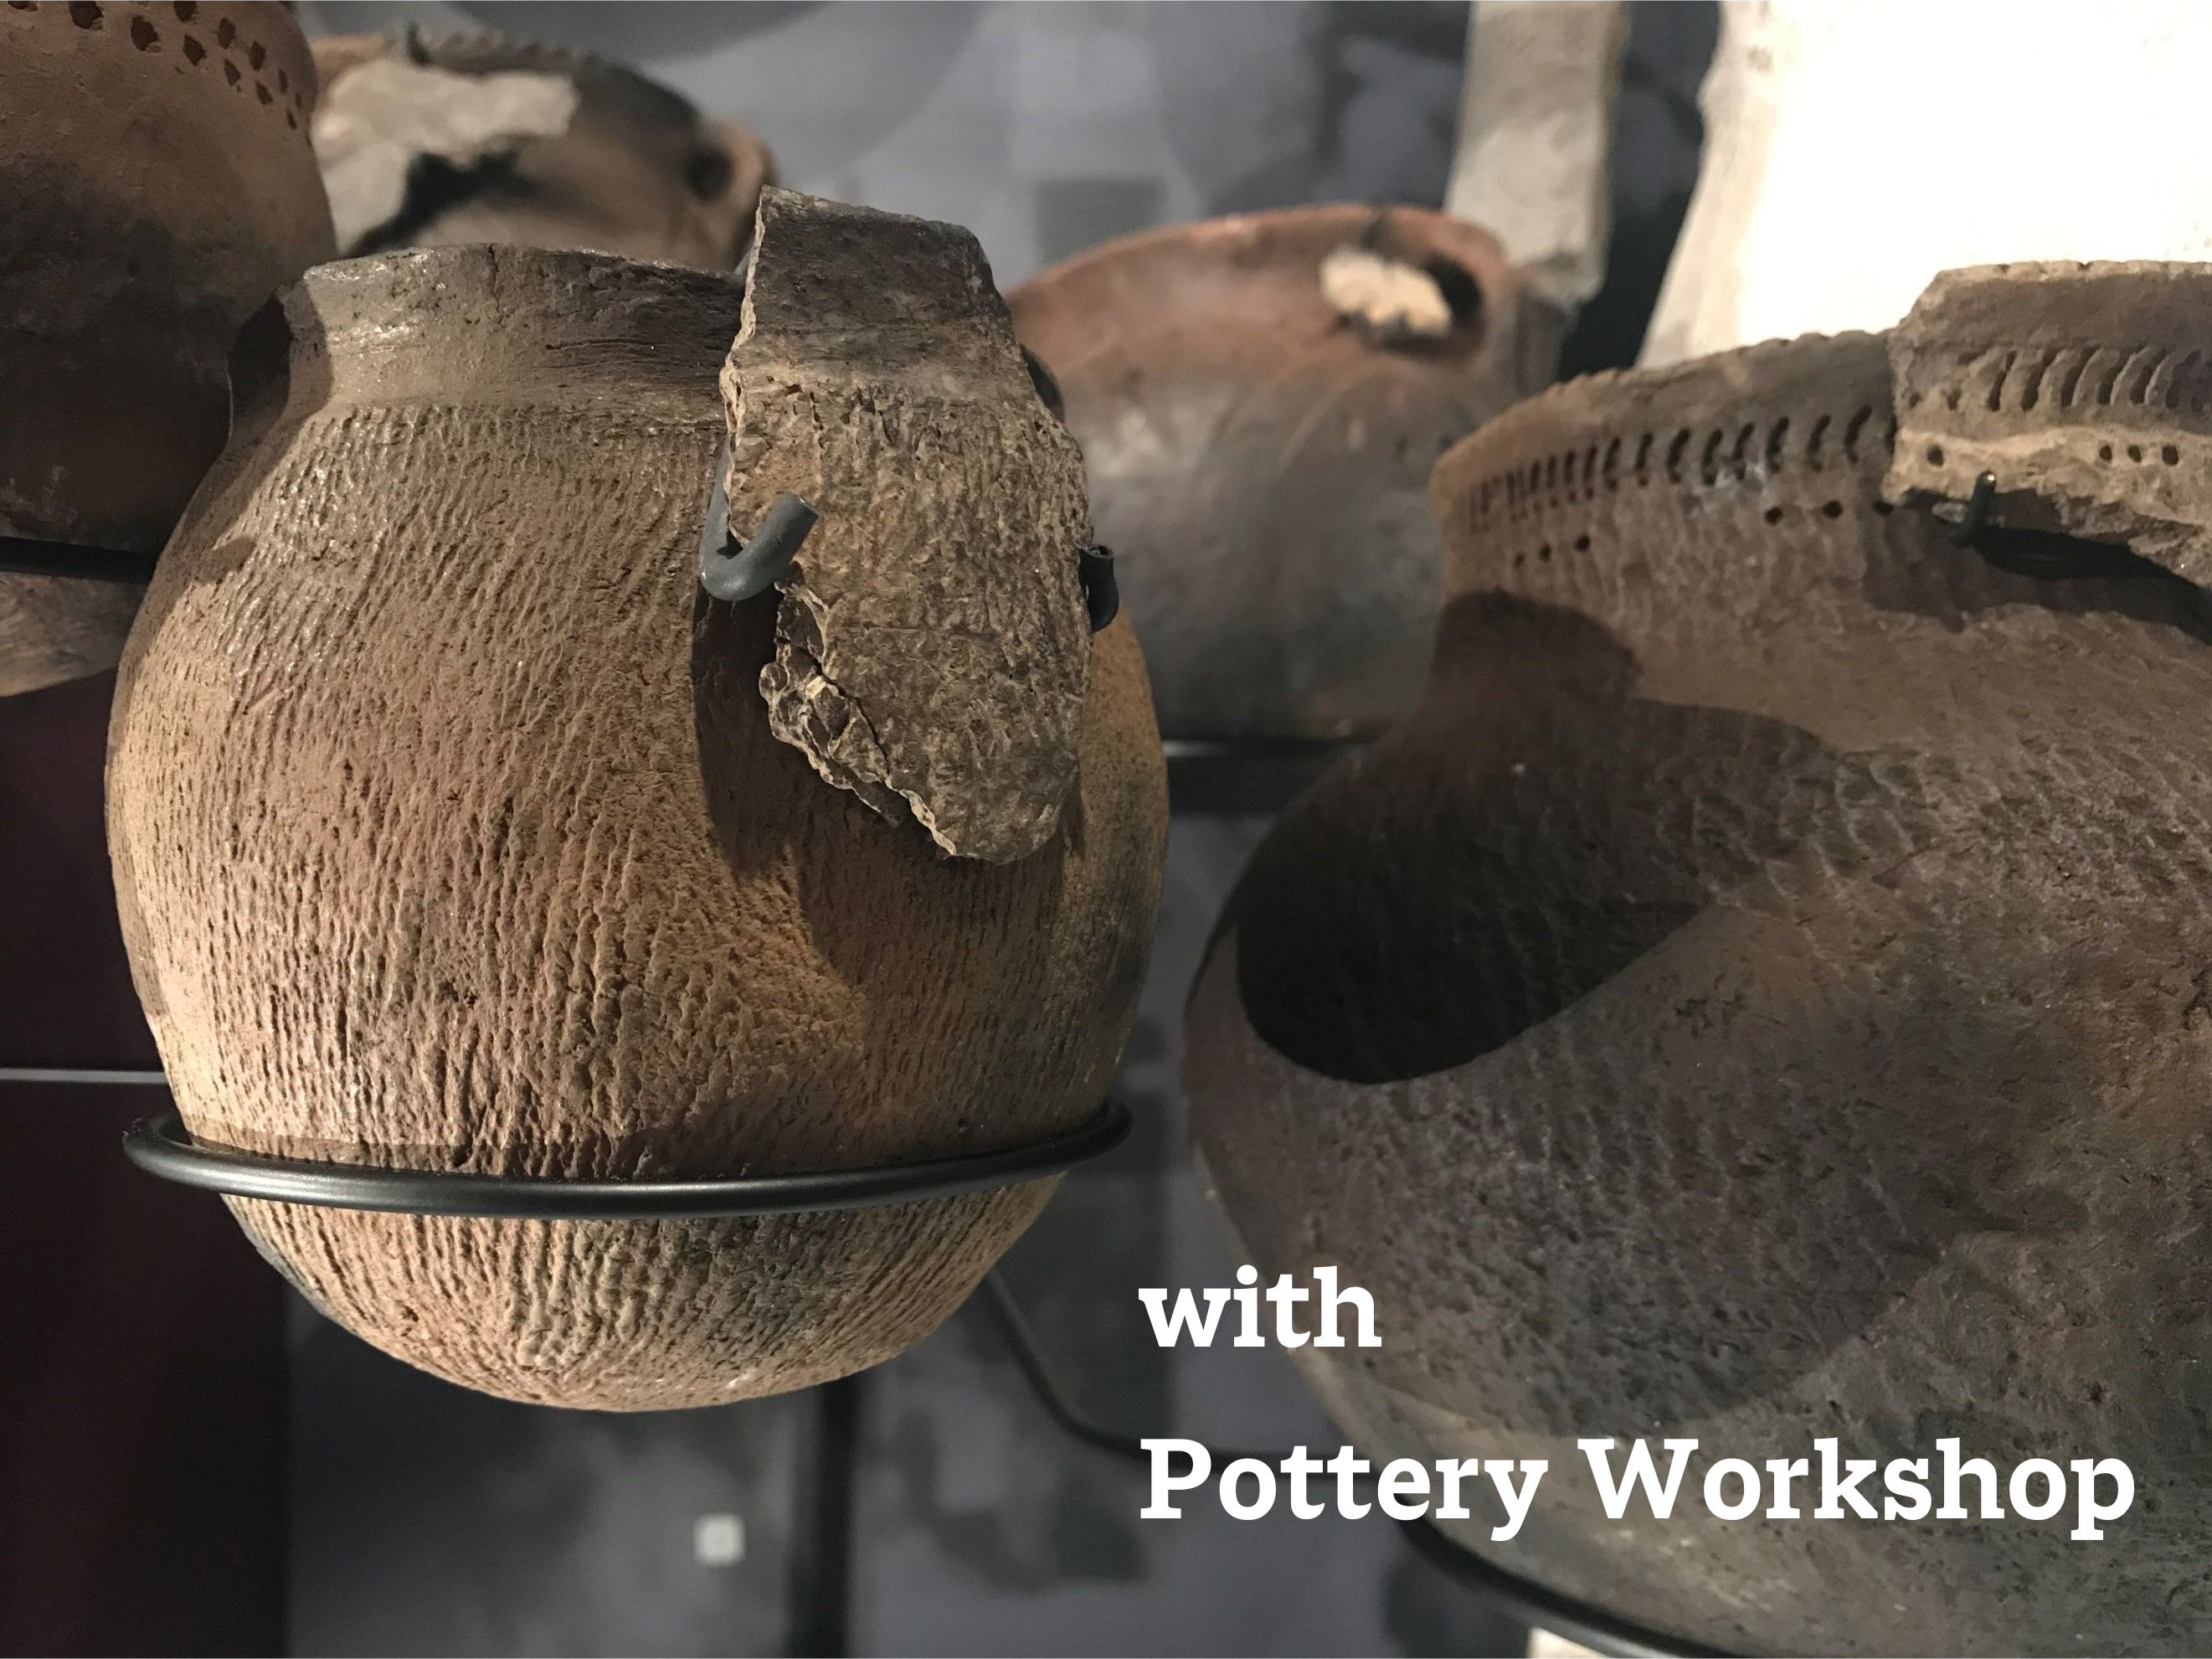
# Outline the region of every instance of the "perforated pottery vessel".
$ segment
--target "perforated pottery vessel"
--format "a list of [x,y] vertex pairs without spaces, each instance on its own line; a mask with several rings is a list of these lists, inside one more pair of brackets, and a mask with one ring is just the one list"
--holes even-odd
[[[480,246],[380,256],[312,270],[240,364],[248,414],[158,574],[121,676],[109,779],[111,838],[132,968],[187,1127],[222,1146],[327,1163],[523,1176],[703,1178],[871,1167],[1025,1144],[1091,1116],[1133,1015],[1158,890],[1165,787],[1140,657],[1125,623],[1089,637],[1074,787],[1039,851],[998,863],[944,856],[915,823],[891,822],[772,732],[762,672],[778,655],[778,592],[730,605],[701,592],[702,531],[727,424],[718,380],[752,304],[735,277],[580,253]],[[563,1221],[399,1216],[234,1199],[245,1228],[312,1301],[370,1341],[452,1380],[524,1401],[621,1409],[709,1404],[820,1382],[887,1358],[938,1324],[1046,1201],[1049,1181],[964,1196],[814,1215],[730,1220]],[[880,489],[862,501],[810,483],[824,521],[796,567],[818,583],[816,550],[866,545],[897,567],[926,555],[894,517],[919,483],[894,444]],[[932,380],[931,337],[910,329],[901,343],[937,395],[942,445],[975,377],[956,366]],[[1030,402],[1005,418],[1044,427],[1000,311],[1002,371]],[[1065,603],[1081,615],[1071,546]]]
[[[1437,669],[1420,711],[1291,810],[1252,860],[1191,998],[1183,1068],[1196,1140],[1222,1210],[1266,1278],[1328,1262],[1376,1296],[1384,1347],[1292,1356],[1370,1455],[1545,1457],[1552,1474],[1517,1538],[1491,1542],[1496,1514],[1441,1523],[1463,1547],[1565,1594],[1677,1637],[1735,1651],[2190,1651],[2203,1643],[2212,1335],[2199,1288],[2212,1148],[2203,1103],[2212,1066],[2212,737],[2180,711],[2212,705],[2212,608],[2201,591],[2134,553],[1884,501],[1896,418],[1883,340],[1848,335],[1765,345],[1675,367],[1582,380],[1534,398],[1445,456],[1433,483],[1450,557]],[[1817,1521],[1819,1437],[1853,1458],[1933,1458],[1947,1436],[2004,1471],[2028,1457],[2124,1459],[2137,1495],[2101,1544],[2070,1541],[2074,1503],[2050,1521]],[[1698,1439],[1671,1521],[1607,1519],[1576,1440],[1605,1437]],[[1802,1519],[1714,1519],[1696,1496],[1719,1457],[1813,1459]],[[2076,318],[2113,343],[2142,319],[2124,313]],[[2018,307],[1985,345],[2031,343]]]
[[[12,4],[0,9],[0,301],[9,323],[0,340],[0,535],[146,556],[158,552],[192,490],[222,447],[228,414],[224,363],[236,328],[279,287],[334,252],[330,221],[307,132],[317,84],[307,44],[285,6],[225,1],[170,5]],[[46,575],[0,574],[0,696],[95,673],[114,665],[143,590],[135,586]]]
[[[1440,553],[1425,492],[1431,465],[1448,446],[1553,377],[1562,324],[1559,313],[1534,301],[1488,233],[1426,210],[1336,204],[1257,213],[1158,229],[1109,242],[1054,267],[1009,295],[1018,331],[1054,376],[1085,457],[1097,532],[1121,562],[1123,593],[1152,670],[1162,730],[1170,738],[1305,740],[1368,737],[1418,702],[1435,632]],[[1450,305],[1449,328],[1435,337],[1389,338],[1360,325],[1323,292],[1322,261],[1344,248],[1361,248],[1423,271]]]

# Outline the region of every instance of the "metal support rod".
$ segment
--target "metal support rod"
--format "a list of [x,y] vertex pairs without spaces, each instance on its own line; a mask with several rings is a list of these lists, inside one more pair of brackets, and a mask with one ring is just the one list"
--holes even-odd
[[167,1087],[166,1073],[159,1069],[108,1068],[61,1066],[0,1066],[0,1083],[114,1086]]
[[852,1568],[865,1374],[854,1374],[811,1390],[815,1419],[811,1449],[802,1476],[792,1560],[790,1653],[797,1659],[842,1659],[851,1651]]
[[1995,473],[1985,471],[1978,476],[1951,538],[1955,545],[1971,546],[1985,526],[1996,483]]
[[0,536],[0,573],[35,575],[143,586],[151,580],[159,552],[136,552],[33,538]]

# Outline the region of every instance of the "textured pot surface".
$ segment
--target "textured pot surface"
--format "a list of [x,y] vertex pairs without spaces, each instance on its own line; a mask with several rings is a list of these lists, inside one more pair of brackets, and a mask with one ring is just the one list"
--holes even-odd
[[[683,96],[623,67],[578,52],[494,34],[416,30],[404,36],[333,36],[314,43],[327,91],[316,127],[346,253],[486,242],[592,250],[715,270],[734,269],[744,254],[761,188],[775,178],[773,155],[743,122],[705,120]],[[555,80],[573,89],[553,121],[499,134],[498,118],[471,107],[501,96],[497,84],[533,77]],[[354,170],[362,144],[382,144],[387,166]]]
[[[1123,599],[1147,656],[1164,732],[1170,738],[1340,738],[1368,735],[1419,702],[1435,630],[1441,551],[1425,493],[1431,466],[1445,448],[1553,377],[1559,336],[1559,313],[1534,301],[1486,232],[1421,209],[1332,205],[1259,213],[1148,232],[1111,242],[1054,267],[1008,295],[1018,332],[1058,379],[1070,423],[1085,453],[1094,522],[1121,563]],[[1451,307],[1446,332],[1389,343],[1341,313],[1322,286],[1324,258],[1357,246],[1426,272]]]
[[2201,342],[2212,307],[2212,264],[2144,261],[2114,263],[2023,263],[1943,272],[1888,337],[1905,419],[1885,490],[1893,498],[1968,501],[1983,475],[1993,479],[1984,511],[1991,523],[2110,541],[2201,585],[2212,578],[2212,365]]
[[[11,4],[0,10],[0,289],[10,324],[0,347],[0,534],[136,551],[157,551],[223,441],[228,419],[226,357],[237,326],[276,289],[334,252],[330,221],[307,133],[317,83],[307,46],[287,9],[273,3],[188,5]],[[139,594],[88,580],[0,574],[0,696],[20,692],[113,666]]]
[[[1045,850],[1005,866],[939,858],[917,828],[885,822],[770,733],[759,678],[774,650],[775,592],[731,607],[699,592],[698,544],[726,422],[716,380],[740,320],[738,279],[579,253],[484,247],[394,254],[319,268],[285,295],[291,342],[161,568],[123,671],[110,772],[112,843],[136,975],[188,1126],[218,1141],[313,1158],[510,1174],[726,1175],[873,1164],[1018,1144],[1080,1121],[1097,1106],[1136,1005],[1164,853],[1164,777],[1139,653],[1123,625],[1093,640],[1077,786]],[[821,1216],[715,1222],[569,1224],[402,1218],[240,1201],[248,1231],[319,1306],[380,1346],[451,1379],[522,1400],[633,1409],[713,1402],[817,1382],[889,1357],[941,1321],[1049,1195],[1033,1183],[974,1197]]]
[[[2017,574],[2002,532],[1965,548],[1929,514],[1881,500],[1893,426],[1883,342],[1844,335],[1577,382],[1536,397],[1445,457],[1434,486],[1452,562],[1436,676],[1419,714],[1310,792],[1254,858],[1193,995],[1183,1066],[1195,1134],[1223,1209],[1266,1276],[1330,1261],[1376,1297],[1383,1348],[1296,1355],[1344,1424],[1375,1453],[1549,1458],[1553,1476],[1516,1539],[1493,1545],[1494,1515],[1445,1525],[1468,1549],[1647,1625],[1740,1651],[2193,1651],[2212,1619],[2203,1562],[2212,1336],[2200,1286],[2212,1154],[2203,1105],[2212,1049],[2203,977],[2212,954],[2212,738],[2183,711],[2212,700],[2212,605],[2167,571],[2094,549],[2077,568]],[[1713,1519],[1696,1497],[1714,1460],[1808,1457],[1826,1435],[1849,1457],[1935,1457],[1939,1437],[1996,1463],[2118,1455],[2135,1471],[2136,1506],[2098,1545],[2069,1540],[2072,1519],[1963,1522]],[[1698,1438],[1671,1523],[1607,1521],[1575,1442],[1581,1436]]]

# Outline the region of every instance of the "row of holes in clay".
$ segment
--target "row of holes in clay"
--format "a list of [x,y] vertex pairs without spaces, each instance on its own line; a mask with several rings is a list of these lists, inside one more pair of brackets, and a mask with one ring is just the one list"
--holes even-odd
[[[249,69],[257,75],[251,85],[261,105],[283,108],[288,126],[297,131],[307,112],[306,90],[293,86],[288,71],[280,65],[276,72],[276,89],[274,94],[258,74],[269,61],[267,49],[257,40],[244,42]],[[246,77],[228,52],[240,40],[234,21],[225,16],[216,21],[214,32],[226,80],[232,89],[244,93]],[[131,18],[128,31],[132,45],[141,52],[161,52],[162,35],[142,8]],[[72,22],[80,28],[96,30],[106,27],[106,9],[94,0],[68,0],[66,9]],[[196,66],[210,60],[207,47],[192,33],[182,34],[180,52],[187,62]],[[173,0],[170,9],[179,24],[192,23],[201,9],[197,0]],[[34,11],[40,9],[40,0],[5,0],[9,10]]]
[[[1846,509],[1842,500],[1831,498],[1815,510],[1821,518],[1832,521],[1842,518]],[[1789,515],[1782,506],[1769,506],[1762,514],[1763,522],[1770,527],[1779,526]],[[1572,552],[1587,553],[1592,545],[1592,537],[1586,532],[1576,537],[1567,544]],[[1550,563],[1554,555],[1554,544],[1547,540],[1536,547],[1534,556],[1540,563]],[[1889,502],[1877,499],[1869,503],[1875,514],[1886,516],[1894,510]],[[1514,554],[1511,562],[1514,569],[1524,568],[1531,555],[1525,551]]]
[[1972,404],[1992,412],[2032,413],[2048,398],[2052,409],[2122,405],[2203,413],[2212,407],[2212,363],[2201,348],[2186,350],[2139,345],[2125,349],[2098,346],[2076,346],[2025,351],[2012,348],[1990,348],[1962,356],[1957,380],[1907,393],[1907,405],[1914,408],[1932,397],[1954,411]]
[[[1646,431],[1635,441],[1632,453],[1625,434],[1511,468],[1480,481],[1473,493],[1471,520],[1479,526],[1499,509],[1512,521],[1530,513],[1593,498],[1600,489],[1616,490],[1628,481],[1643,487],[1660,477],[1676,486],[1687,483],[1697,428],[1680,428],[1661,452],[1658,434]],[[1791,455],[1792,418],[1777,418],[1760,443],[1759,423],[1713,428],[1697,448],[1694,464],[1698,480],[1709,488],[1724,480],[1775,476],[1799,465],[1816,473],[1837,459],[1856,467],[1871,430],[1886,458],[1895,440],[1895,425],[1886,419],[1875,428],[1876,409],[1864,404],[1844,420],[1826,413],[1797,428],[1806,434],[1802,449]]]
[[[2128,461],[2134,464],[2149,464],[2154,460],[2169,467],[2179,465],[2182,455],[2178,446],[2168,442],[2159,448],[2154,457],[2141,444],[2130,444],[2124,447]],[[1945,465],[1946,454],[1941,445],[1929,445],[1924,452],[1924,459],[1929,466],[1940,468]],[[2115,459],[2115,448],[2110,442],[2100,443],[2097,453],[2100,462],[2112,463]]]

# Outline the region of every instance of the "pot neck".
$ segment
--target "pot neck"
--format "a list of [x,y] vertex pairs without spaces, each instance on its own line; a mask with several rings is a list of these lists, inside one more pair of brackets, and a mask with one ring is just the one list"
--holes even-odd
[[717,379],[739,325],[744,289],[737,276],[584,252],[488,245],[406,251],[317,266],[281,296],[282,327],[264,326],[258,362],[245,337],[233,369],[240,404],[268,399],[258,380],[283,378],[284,413],[298,419],[326,407],[413,403],[617,405],[648,418],[718,419]]

